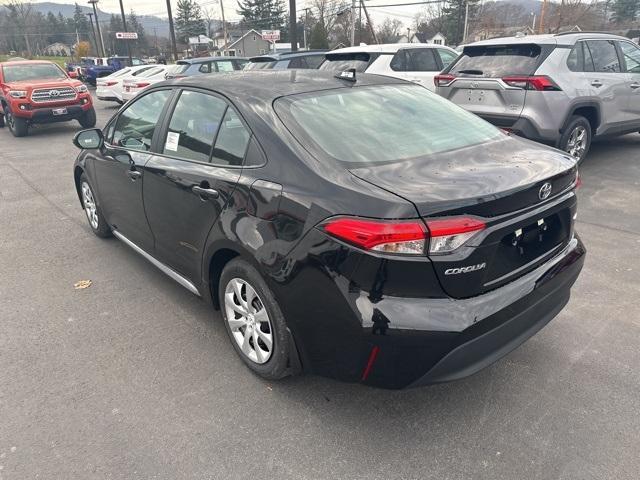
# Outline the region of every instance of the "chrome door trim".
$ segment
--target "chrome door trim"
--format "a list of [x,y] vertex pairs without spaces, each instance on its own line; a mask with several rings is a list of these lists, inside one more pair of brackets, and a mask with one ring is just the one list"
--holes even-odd
[[186,278],[155,258],[149,254],[126,237],[116,230],[113,230],[113,234],[120,240],[146,259],[160,270],[179,284],[197,296],[201,297],[200,293],[194,284]]

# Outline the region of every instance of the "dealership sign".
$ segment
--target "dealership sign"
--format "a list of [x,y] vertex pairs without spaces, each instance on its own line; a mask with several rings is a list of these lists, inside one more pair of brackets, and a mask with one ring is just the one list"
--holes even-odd
[[261,33],[262,38],[266,41],[274,42],[280,40],[280,30],[262,30]]
[[139,35],[135,32],[116,32],[115,34],[117,39],[133,40],[137,40]]

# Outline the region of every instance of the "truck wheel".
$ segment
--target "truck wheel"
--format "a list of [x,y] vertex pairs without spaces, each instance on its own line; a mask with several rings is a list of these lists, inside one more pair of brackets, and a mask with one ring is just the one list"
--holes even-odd
[[14,137],[25,137],[28,133],[28,124],[26,120],[18,117],[14,117],[10,111],[6,109],[5,116],[7,125]]
[[78,120],[80,124],[83,128],[91,128],[95,127],[96,123],[96,113],[94,108],[92,107],[81,116]]
[[563,134],[559,142],[559,148],[568,153],[580,163],[585,158],[589,150],[592,138],[592,133],[591,126],[587,119],[578,115],[573,115],[568,121]]

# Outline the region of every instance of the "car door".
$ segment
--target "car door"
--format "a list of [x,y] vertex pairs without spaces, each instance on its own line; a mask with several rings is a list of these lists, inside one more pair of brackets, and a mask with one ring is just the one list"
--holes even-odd
[[412,48],[406,50],[407,56],[407,62],[406,79],[419,84],[432,91],[435,91],[434,77],[442,70],[440,62],[436,55],[435,49],[431,48]]
[[640,48],[634,43],[627,41],[619,41],[620,50],[622,54],[624,62],[624,69],[626,73],[627,91],[627,100],[625,104],[630,116],[631,127],[640,124]]
[[240,176],[245,153],[250,139],[249,131],[235,109],[221,97],[198,90],[184,89],[175,100],[172,112],[164,120],[163,133],[158,142],[157,151],[145,165],[144,201],[146,214],[156,241],[155,257],[191,280],[199,284],[204,246],[210,230],[230,199]]
[[627,98],[627,75],[622,72],[621,64],[615,41],[609,40],[585,40],[585,71],[585,75],[592,89],[592,95],[599,97],[601,108],[601,123],[607,133],[615,133],[630,117],[625,105]]
[[99,200],[107,222],[116,230],[138,246],[148,252],[153,251],[154,243],[152,234],[144,213],[142,193],[143,179],[143,168],[150,157],[150,149],[154,138],[158,133],[157,124],[172,93],[169,89],[155,91],[140,97],[127,106],[110,125],[104,147],[96,157],[94,164],[98,187]]

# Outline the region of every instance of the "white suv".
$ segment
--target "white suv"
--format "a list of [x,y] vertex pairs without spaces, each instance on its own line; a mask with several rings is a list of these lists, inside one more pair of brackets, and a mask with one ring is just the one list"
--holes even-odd
[[434,77],[458,57],[458,53],[449,47],[433,44],[400,43],[402,44],[395,44],[367,45],[343,48],[326,53],[326,59],[320,67],[320,70],[343,71],[353,67],[358,72],[376,74],[405,79],[419,84],[432,91],[435,91]]

